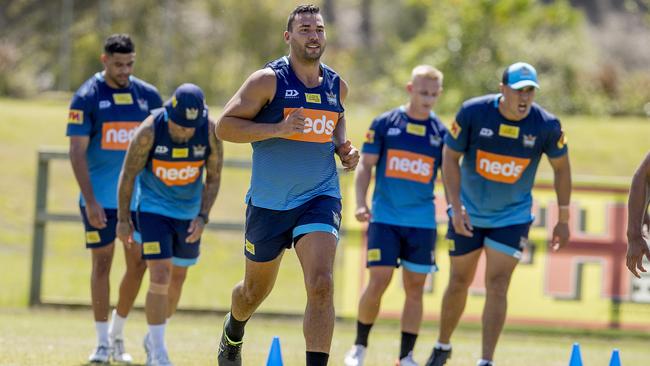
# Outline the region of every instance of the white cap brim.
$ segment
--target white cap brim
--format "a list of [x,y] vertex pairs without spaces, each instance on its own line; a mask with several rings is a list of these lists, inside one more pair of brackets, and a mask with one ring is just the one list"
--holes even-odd
[[532,86],[536,88],[536,89],[540,89],[538,83],[532,80],[522,80],[512,84],[509,84],[509,87],[513,89],[521,89],[528,86]]

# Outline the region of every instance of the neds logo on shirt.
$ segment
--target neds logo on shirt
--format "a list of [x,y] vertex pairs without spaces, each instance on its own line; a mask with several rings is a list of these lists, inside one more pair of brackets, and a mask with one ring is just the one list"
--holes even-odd
[[398,149],[389,149],[387,152],[387,157],[385,175],[387,177],[403,179],[423,183],[429,183],[433,177],[434,158],[429,156]]
[[190,184],[196,181],[200,176],[200,168],[204,165],[204,160],[198,161],[167,161],[155,159],[152,159],[152,167],[154,175],[162,181],[168,186],[181,186]]
[[[339,114],[337,112],[303,108],[303,114],[305,118],[305,126],[302,134],[295,134],[287,137],[287,139],[299,141],[322,143],[331,142],[334,129],[335,129],[338,122],[338,118]],[[284,108],[284,118],[297,108]]]
[[141,122],[105,122],[102,126],[102,141],[101,146],[103,150],[127,150],[129,143],[133,138],[136,130],[140,123]]
[[476,169],[477,173],[488,180],[493,181],[510,184],[514,184],[520,179],[522,174],[530,162],[530,159],[518,158],[510,156],[491,153],[480,150],[477,150],[476,163]]

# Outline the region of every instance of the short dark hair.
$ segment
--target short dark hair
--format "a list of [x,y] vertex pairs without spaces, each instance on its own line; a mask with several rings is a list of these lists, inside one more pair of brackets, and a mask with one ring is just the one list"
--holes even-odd
[[104,44],[104,51],[106,54],[121,53],[127,54],[135,52],[135,46],[129,35],[125,34],[114,34],[109,36],[106,40]]
[[287,31],[291,32],[292,30],[292,24],[296,16],[296,15],[305,13],[316,14],[320,14],[320,9],[318,6],[311,4],[307,4],[309,5],[300,5],[295,8],[290,14],[288,18],[287,27]]

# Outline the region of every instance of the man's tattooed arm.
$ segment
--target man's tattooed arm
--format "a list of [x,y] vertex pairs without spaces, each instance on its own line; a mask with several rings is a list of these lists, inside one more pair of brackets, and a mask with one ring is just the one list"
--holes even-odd
[[120,175],[118,186],[118,221],[128,222],[130,219],[130,206],[136,177],[145,166],[154,140],[153,117],[149,116],[138,128],[133,139],[129,145]]

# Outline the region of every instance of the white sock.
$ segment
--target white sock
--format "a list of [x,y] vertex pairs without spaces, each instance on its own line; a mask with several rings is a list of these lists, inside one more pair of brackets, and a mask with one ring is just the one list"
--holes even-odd
[[111,338],[118,339],[123,339],[123,330],[125,323],[127,319],[126,317],[121,317],[117,312],[115,308],[112,313],[111,322],[110,321],[109,332]]
[[442,343],[438,341],[437,341],[435,345],[435,349],[436,348],[440,349],[444,351],[448,351],[452,349],[452,347],[450,343]]
[[153,325],[149,324],[148,326],[154,350],[154,352],[161,350],[166,350],[165,342],[164,337],[166,324],[164,322],[163,324]]
[[108,326],[109,328],[108,322],[100,322],[96,321],[95,324],[97,337],[98,345],[102,345],[107,346],[109,345],[108,334]]
[[477,366],[494,366],[494,363],[490,360],[481,359],[477,362]]

